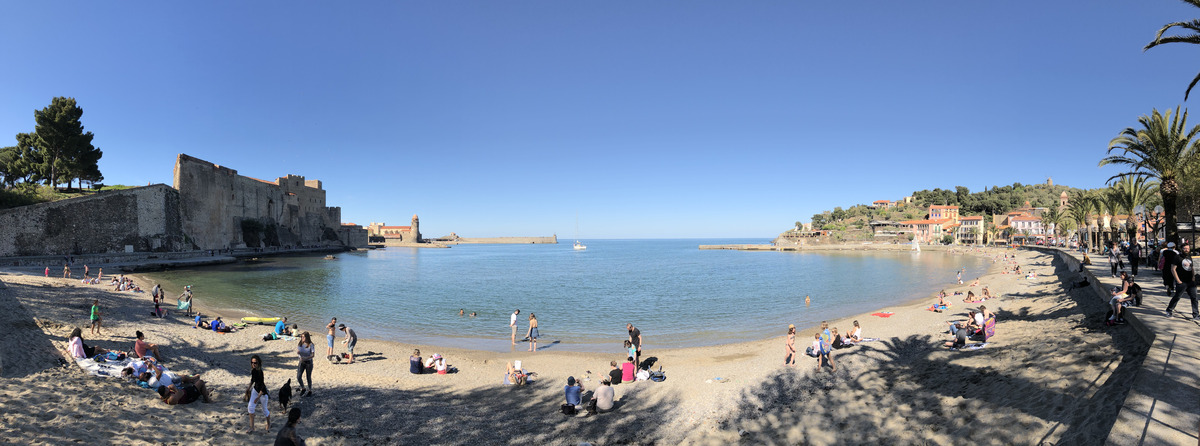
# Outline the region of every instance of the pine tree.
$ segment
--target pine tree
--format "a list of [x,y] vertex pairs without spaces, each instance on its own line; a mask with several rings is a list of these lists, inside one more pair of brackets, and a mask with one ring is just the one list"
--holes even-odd
[[94,136],[91,132],[84,132],[84,127],[80,121],[83,111],[77,104],[74,98],[55,97],[50,105],[39,111],[35,111],[35,122],[36,147],[43,153],[39,165],[42,174],[51,186],[56,186],[65,179],[68,184],[74,179],[83,177],[85,172],[90,172],[94,169],[98,172],[97,164],[101,154],[91,143]]

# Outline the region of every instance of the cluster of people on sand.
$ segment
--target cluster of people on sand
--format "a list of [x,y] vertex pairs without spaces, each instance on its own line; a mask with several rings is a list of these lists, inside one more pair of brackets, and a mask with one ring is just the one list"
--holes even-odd
[[231,326],[225,323],[219,315],[213,321],[209,322],[204,320],[202,315],[197,314],[194,319],[194,324],[193,328],[208,329],[220,333],[230,333],[238,331],[236,327]]
[[136,285],[131,278],[128,278],[123,275],[114,278],[109,284],[114,287],[114,291],[122,292],[125,291],[130,291],[139,293],[143,292],[140,286]]
[[[855,320],[852,328],[847,334],[839,334],[837,327],[829,327],[828,321],[821,321],[820,331],[814,333],[812,344],[806,350],[806,355],[817,359],[817,370],[821,370],[826,363],[830,365],[831,371],[836,372],[836,364],[833,358],[833,350],[848,348],[864,341],[862,334],[862,329],[859,321]],[[796,329],[794,324],[789,324],[785,345],[785,366],[795,366],[797,357],[796,342]]]
[[[599,375],[596,388],[588,395],[584,393],[583,383],[570,375],[564,388],[564,413],[573,413],[577,410],[585,410],[588,415],[611,411],[614,407],[615,391],[613,386],[640,381],[652,381],[659,378],[652,378],[655,374],[649,370],[651,359],[641,362],[643,339],[640,329],[629,322],[626,327],[627,338],[622,341],[622,351],[626,355],[623,361],[614,360],[609,362],[609,371]],[[520,372],[518,364],[515,371],[511,363],[508,373]],[[586,379],[590,381],[592,372],[588,370]]]
[[435,374],[444,375],[450,373],[454,367],[449,366],[446,358],[440,354],[436,353],[432,354],[427,360],[422,360],[420,349],[415,349],[411,357],[410,355],[410,374]]
[[353,329],[348,327],[343,323],[339,324],[336,317],[333,317],[326,327],[327,333],[327,359],[332,361],[337,358],[334,353],[334,345],[337,331],[340,331],[345,335],[341,345],[345,346],[347,353],[342,356],[348,359],[348,364],[353,364],[355,360],[355,350],[358,339],[356,333]]
[[951,336],[951,340],[946,341],[943,345],[948,348],[956,349],[964,347],[969,339],[987,340],[987,336],[985,331],[986,323],[989,318],[994,318],[995,314],[988,311],[986,307],[981,305],[977,310],[973,309],[968,311],[968,316],[966,320],[948,322],[949,326],[948,332]]

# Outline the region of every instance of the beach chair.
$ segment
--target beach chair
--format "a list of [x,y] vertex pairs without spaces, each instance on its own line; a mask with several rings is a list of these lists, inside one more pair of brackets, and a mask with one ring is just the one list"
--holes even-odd
[[995,326],[996,322],[994,314],[985,320],[985,324],[983,330],[983,339],[985,342],[995,335]]

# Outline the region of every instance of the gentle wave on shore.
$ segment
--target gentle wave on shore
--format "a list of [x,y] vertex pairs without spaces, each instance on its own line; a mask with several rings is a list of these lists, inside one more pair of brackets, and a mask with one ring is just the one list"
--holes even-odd
[[[613,350],[612,340],[622,338],[626,321],[636,324],[655,347],[688,347],[762,339],[779,334],[791,322],[802,328],[833,319],[910,301],[952,284],[957,270],[966,267],[965,282],[985,272],[991,261],[977,257],[936,252],[915,253],[866,251],[810,253],[699,251],[698,244],[758,242],[753,240],[590,240],[588,251],[573,251],[569,245],[475,245],[436,250],[402,248],[342,254],[336,261],[312,257],[281,257],[217,267],[170,271],[146,275],[177,295],[184,285],[193,285],[199,310],[222,313],[222,309],[266,316],[285,315],[306,330],[317,332],[335,315],[363,337],[499,351],[509,350],[508,316],[514,308],[522,309],[519,338],[523,336],[531,312],[538,316],[543,344],[555,342],[554,349],[585,351]],[[460,308],[478,317],[457,316]],[[805,296],[811,296],[812,304],[805,307]]]

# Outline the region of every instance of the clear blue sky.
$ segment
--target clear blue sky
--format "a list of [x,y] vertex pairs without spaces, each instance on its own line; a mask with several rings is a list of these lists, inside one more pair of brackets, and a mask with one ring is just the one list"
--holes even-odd
[[1200,65],[1200,47],[1178,44],[1141,52],[1164,23],[1200,17],[1200,10],[1174,0],[953,2],[949,1],[611,2],[537,1],[515,2],[4,2],[0,52],[0,143],[34,127],[33,114],[56,96],[74,96],[85,110],[83,122],[105,154],[100,166],[108,184],[170,183],[175,154],[186,153],[265,180],[291,173],[325,181],[329,205],[342,206],[344,222],[404,224],[418,212],[425,236],[574,235],[577,213],[582,238],[695,237],[770,237],[821,210],[907,195],[915,190],[1044,182],[1047,177],[1074,187],[1099,187],[1116,170],[1096,167],[1110,139],[1153,109],[1174,109]]

